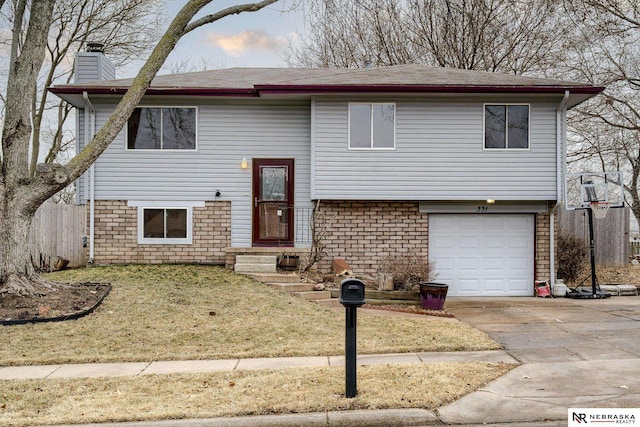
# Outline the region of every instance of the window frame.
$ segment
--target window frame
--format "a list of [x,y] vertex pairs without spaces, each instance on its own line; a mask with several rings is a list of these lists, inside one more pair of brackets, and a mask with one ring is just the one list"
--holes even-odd
[[[347,109],[348,107],[347,135],[348,143],[347,148],[354,151],[369,150],[391,151],[396,150],[396,134],[397,102],[348,102]],[[393,147],[375,147],[374,144],[374,112],[373,105],[393,105]],[[370,133],[370,147],[351,147],[351,125],[352,121],[351,114],[351,105],[368,105],[370,108],[370,118],[371,122]]]
[[[531,151],[531,103],[484,103],[482,111],[483,119],[483,151]],[[508,145],[509,139],[509,115],[508,111],[510,106],[526,106],[528,109],[527,144],[527,148],[510,148]],[[487,147],[486,132],[486,108],[489,106],[505,106],[505,127],[504,131],[505,139],[505,148],[495,148]]]
[[[205,207],[205,202],[186,202],[164,201],[160,202],[140,201],[129,201],[128,206],[133,207],[137,207],[137,236],[138,244],[148,245],[149,244],[165,244],[170,245],[189,244],[193,244],[193,207]],[[187,221],[186,228],[187,233],[185,238],[152,238],[144,236],[144,211],[147,209],[162,209],[166,211],[167,209],[186,210],[186,217]],[[166,234],[166,222],[164,233]]]
[[[130,116],[125,126],[125,134],[124,143],[125,151],[130,152],[189,152],[187,153],[197,152],[199,147],[198,138],[199,107],[192,105],[138,105],[134,109],[161,109],[161,119],[160,128],[162,132],[162,109],[193,109],[195,113],[195,132],[194,136],[195,140],[194,148],[186,149],[166,149],[162,147],[158,149],[154,148],[129,148],[128,143],[129,121],[131,118]],[[161,144],[162,146],[163,134],[161,131]]]

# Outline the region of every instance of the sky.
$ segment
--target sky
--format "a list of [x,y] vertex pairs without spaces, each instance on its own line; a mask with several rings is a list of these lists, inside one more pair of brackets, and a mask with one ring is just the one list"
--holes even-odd
[[[192,71],[201,70],[203,62],[210,68],[253,67],[276,67],[287,66],[286,53],[290,46],[294,44],[304,30],[303,15],[301,11],[290,11],[293,0],[280,0],[280,1],[259,11],[228,16],[215,22],[204,26],[184,36],[167,60],[161,75],[175,71],[170,68],[186,61],[193,68],[180,71]],[[230,6],[250,2],[246,0],[215,0],[202,11],[196,18],[209,14]],[[165,13],[171,19],[187,1],[184,0],[166,0]],[[131,77],[137,70],[135,65],[118,73],[118,77]]]

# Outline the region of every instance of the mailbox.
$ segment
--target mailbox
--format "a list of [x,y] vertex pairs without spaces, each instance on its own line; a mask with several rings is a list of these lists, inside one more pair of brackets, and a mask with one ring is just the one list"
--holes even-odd
[[349,278],[351,279],[346,279],[341,282],[341,289],[339,302],[346,307],[348,306],[355,307],[359,307],[365,304],[365,284],[361,280],[355,279]]

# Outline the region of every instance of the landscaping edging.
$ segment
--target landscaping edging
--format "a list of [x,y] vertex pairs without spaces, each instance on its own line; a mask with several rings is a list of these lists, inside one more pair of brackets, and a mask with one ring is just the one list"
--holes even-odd
[[22,325],[32,323],[55,322],[69,320],[76,320],[93,312],[103,301],[109,294],[112,288],[111,284],[107,283],[107,288],[103,295],[90,307],[86,309],[77,312],[64,314],[56,317],[35,317],[28,319],[0,320],[0,326]]

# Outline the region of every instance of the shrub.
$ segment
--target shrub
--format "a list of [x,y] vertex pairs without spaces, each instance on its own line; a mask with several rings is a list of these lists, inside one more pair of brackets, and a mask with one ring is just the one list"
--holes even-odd
[[425,257],[414,253],[407,253],[405,254],[388,256],[383,259],[379,267],[379,272],[392,275],[394,283],[394,288],[397,290],[410,291],[418,289],[419,283],[433,280],[435,278],[434,267],[434,263],[430,261]]
[[588,249],[587,243],[582,238],[560,232],[558,236],[557,244],[558,258],[558,266],[557,277],[562,279],[567,283],[575,283],[578,279],[580,273],[585,266]]

